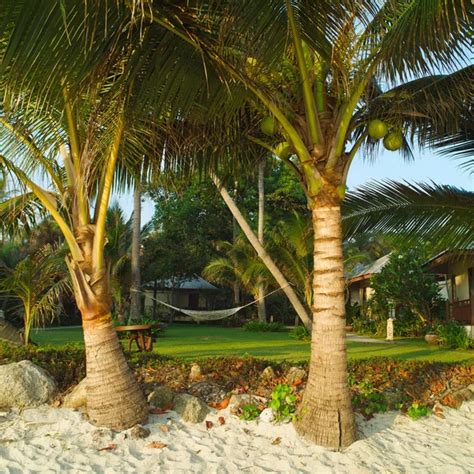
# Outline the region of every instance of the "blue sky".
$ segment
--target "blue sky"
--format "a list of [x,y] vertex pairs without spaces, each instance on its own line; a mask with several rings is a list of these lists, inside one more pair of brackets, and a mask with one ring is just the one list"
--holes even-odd
[[[361,152],[357,155],[351,168],[348,178],[348,188],[354,188],[372,180],[380,180],[384,179],[403,180],[414,182],[423,182],[432,181],[439,184],[449,184],[469,190],[474,190],[474,176],[459,168],[459,162],[449,157],[437,155],[428,151],[422,153],[416,152],[414,161],[406,163],[398,153],[383,151],[374,162],[365,161]],[[153,214],[153,202],[146,198],[142,207],[142,224],[148,222]],[[129,216],[133,201],[130,195],[119,196],[119,202]]]
[[473,190],[474,180],[474,176],[459,167],[461,161],[445,156],[435,154],[427,150],[423,153],[415,152],[415,160],[411,162],[404,162],[400,154],[386,151],[380,154],[373,163],[363,159],[362,152],[357,155],[351,168],[348,178],[348,187],[353,188],[359,186],[368,181],[385,179],[404,180],[413,182],[428,181],[432,181],[438,184],[449,184],[469,190]]

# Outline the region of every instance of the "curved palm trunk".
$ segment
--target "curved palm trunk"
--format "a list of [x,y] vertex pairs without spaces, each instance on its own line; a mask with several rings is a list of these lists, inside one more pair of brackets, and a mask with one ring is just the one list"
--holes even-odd
[[215,185],[218,189],[224,201],[252,246],[277,282],[280,286],[308,331],[312,331],[312,325],[311,320],[306,310],[295,291],[293,289],[288,281],[276,265],[273,260],[260,243],[257,237],[254,233],[225,187],[223,187],[219,179],[216,175],[210,174]]
[[27,304],[24,309],[24,323],[23,342],[26,347],[30,344],[30,336],[32,321],[32,316],[30,306],[31,305]]
[[140,183],[137,182],[134,194],[133,228],[132,235],[131,275],[131,296],[130,321],[138,321],[141,316],[141,296],[140,289],[141,285],[140,264],[140,242],[141,220],[141,194]]
[[[261,159],[258,166],[258,240],[263,247],[264,241],[264,220],[265,216],[264,211],[265,204],[264,183],[265,160]],[[266,313],[265,290],[264,285],[260,284],[258,287],[258,297],[257,309],[259,321],[266,322],[267,318]]]
[[299,412],[296,427],[300,434],[318,444],[333,448],[341,448],[349,445],[356,439],[356,429],[347,377],[347,362],[345,340],[345,313],[341,218],[339,205],[315,205],[312,216],[315,236],[314,252],[313,307],[313,325],[309,373],[307,386]]

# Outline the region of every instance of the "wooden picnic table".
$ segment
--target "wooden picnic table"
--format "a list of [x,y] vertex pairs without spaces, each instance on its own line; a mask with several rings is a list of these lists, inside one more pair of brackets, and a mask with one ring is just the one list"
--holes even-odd
[[128,350],[131,351],[132,343],[135,342],[139,351],[152,351],[153,347],[152,326],[151,324],[144,324],[142,325],[134,325],[118,326],[115,328],[117,332],[123,332],[127,333],[128,345]]

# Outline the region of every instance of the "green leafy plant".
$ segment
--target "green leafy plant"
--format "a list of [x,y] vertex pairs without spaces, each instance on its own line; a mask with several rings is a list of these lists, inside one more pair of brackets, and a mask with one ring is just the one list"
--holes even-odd
[[470,341],[467,333],[463,326],[461,326],[457,321],[451,320],[443,324],[438,325],[437,332],[440,338],[441,344],[448,346],[452,348],[461,348],[466,349],[470,347]]
[[375,390],[373,386],[370,382],[362,381],[355,387],[357,389],[357,393],[353,396],[352,401],[354,407],[359,408],[362,413],[369,417],[376,413],[383,413],[387,411],[388,405],[385,395]]
[[393,308],[396,312],[396,321],[394,325],[395,336],[413,336],[422,334],[423,327],[440,316],[439,312],[443,302],[439,294],[439,287],[433,276],[426,273],[423,266],[429,252],[428,245],[424,248],[400,250],[392,252],[387,262],[379,273],[374,274],[371,279],[371,286],[375,292],[368,302],[368,311],[370,318],[375,322],[377,334],[381,335],[385,334],[387,316]]
[[285,330],[284,325],[278,322],[271,322],[269,323],[257,321],[250,321],[245,323],[243,327],[244,331],[255,332],[280,332]]
[[242,413],[240,417],[240,419],[247,421],[251,421],[254,420],[260,416],[261,410],[254,404],[247,404],[242,407]]
[[418,402],[414,402],[408,409],[407,411],[407,415],[412,419],[416,421],[417,420],[422,417],[428,416],[430,415],[432,411],[431,410],[428,406],[419,404]]
[[311,336],[309,332],[305,326],[298,326],[293,329],[292,329],[290,333],[291,337],[292,337],[298,340],[307,341],[311,339]]
[[294,421],[295,417],[296,403],[296,397],[293,393],[293,389],[287,384],[278,384],[272,393],[272,399],[269,405],[273,412],[275,421]]

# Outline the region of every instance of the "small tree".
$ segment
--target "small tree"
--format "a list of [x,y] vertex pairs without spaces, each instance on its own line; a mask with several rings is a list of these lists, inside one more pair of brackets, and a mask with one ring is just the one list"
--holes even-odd
[[57,307],[60,297],[70,290],[70,282],[64,260],[64,252],[48,244],[33,253],[27,256],[17,264],[14,268],[2,267],[3,278],[0,279],[0,292],[16,299],[20,302],[20,309],[23,315],[24,329],[23,338],[25,345],[29,344],[31,327],[36,323],[44,324],[53,320],[57,313]]
[[439,287],[433,275],[427,274],[424,270],[423,265],[426,260],[425,252],[413,249],[406,251],[398,251],[391,253],[389,260],[380,273],[374,275],[371,280],[371,285],[375,293],[370,301],[369,307],[374,318],[384,327],[392,307],[396,310],[397,318],[401,320],[398,325],[398,331],[406,334],[416,332],[423,326],[432,323],[435,316],[435,310],[440,307],[442,299],[439,293]]

